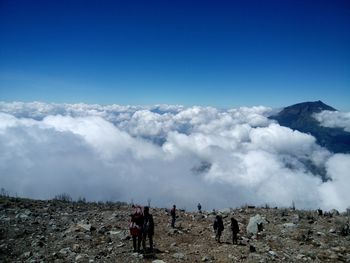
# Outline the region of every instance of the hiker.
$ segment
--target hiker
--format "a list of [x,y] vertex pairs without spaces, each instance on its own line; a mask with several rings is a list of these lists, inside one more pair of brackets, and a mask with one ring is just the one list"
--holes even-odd
[[198,208],[198,212],[201,213],[201,208],[202,208],[200,203],[198,203],[197,208]]
[[214,221],[214,223],[213,227],[215,231],[216,234],[215,239],[219,244],[220,242],[220,240],[221,234],[224,229],[223,221],[221,216],[219,215],[217,215]]
[[132,237],[133,241],[133,251],[136,252],[140,252],[140,247],[142,239],[142,231],[144,218],[142,212],[142,210],[140,206],[132,206],[135,208],[135,212],[131,215],[131,221],[129,227],[130,233]]
[[170,212],[171,218],[172,216],[171,227],[174,228],[175,228],[176,214],[176,205],[173,205],[173,207]]
[[231,226],[232,236],[232,240],[233,244],[238,244],[237,235],[239,231],[239,227],[238,223],[236,219],[232,217],[231,220]]
[[142,242],[142,246],[145,253],[146,251],[146,241],[147,235],[149,240],[150,246],[150,250],[152,253],[153,249],[153,242],[154,228],[154,224],[153,217],[149,212],[149,208],[150,207],[146,206],[144,208],[144,216],[143,227]]

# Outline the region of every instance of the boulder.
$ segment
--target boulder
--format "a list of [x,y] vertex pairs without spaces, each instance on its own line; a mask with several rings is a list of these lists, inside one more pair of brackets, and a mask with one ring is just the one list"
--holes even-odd
[[254,235],[258,233],[258,232],[263,230],[262,229],[263,224],[267,223],[267,221],[262,217],[258,214],[253,217],[250,217],[250,219],[246,229],[247,233],[250,234]]
[[300,222],[300,218],[298,214],[294,214],[292,218],[292,223],[297,224]]
[[331,215],[334,216],[338,216],[339,215],[339,211],[335,209],[332,209],[330,212]]

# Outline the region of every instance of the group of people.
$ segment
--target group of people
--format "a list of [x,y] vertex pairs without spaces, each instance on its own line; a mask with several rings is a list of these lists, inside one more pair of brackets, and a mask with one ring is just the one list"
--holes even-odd
[[[213,226],[215,233],[215,240],[220,243],[220,239],[223,231],[224,230],[224,226],[222,216],[218,215],[215,218]],[[236,219],[232,217],[231,220],[231,225],[232,239],[232,243],[234,244],[238,244],[238,240],[237,235],[239,232],[239,227],[238,223]]]
[[131,220],[129,228],[133,241],[133,248],[134,252],[140,252],[141,243],[142,241],[142,247],[145,252],[146,250],[146,240],[148,236],[150,246],[150,250],[153,251],[153,246],[154,224],[153,217],[149,212],[149,207],[147,206],[144,207],[143,212],[140,206],[134,206],[135,211],[134,212],[131,216]]
[[[130,225],[129,227],[133,242],[133,248],[134,252],[140,252],[141,242],[144,253],[146,250],[146,239],[149,238],[150,250],[152,253],[153,249],[153,245],[154,225],[153,216],[149,212],[149,207],[145,206],[143,209],[139,206],[132,206],[135,210],[131,217]],[[213,226],[216,235],[215,240],[220,243],[220,239],[224,228],[223,220],[220,215],[216,215]],[[231,220],[231,224],[232,240],[233,244],[238,244],[237,235],[239,232],[239,227],[238,223],[236,219],[232,217]],[[174,205],[170,211],[171,221],[171,227],[175,229],[176,215],[176,205]],[[200,214],[201,212],[201,206],[199,203],[197,207]]]

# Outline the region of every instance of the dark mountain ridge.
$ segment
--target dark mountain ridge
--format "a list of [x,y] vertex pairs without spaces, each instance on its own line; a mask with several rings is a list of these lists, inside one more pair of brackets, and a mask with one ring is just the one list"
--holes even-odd
[[326,148],[330,151],[336,153],[350,153],[350,133],[347,132],[340,128],[330,128],[321,126],[319,122],[312,116],[316,113],[319,113],[326,110],[331,111],[336,111],[336,109],[332,107],[327,105],[321,101],[316,101],[314,102],[305,102],[292,105],[285,108],[276,115],[269,117],[272,119],[276,120],[279,124],[304,133],[308,133],[315,137],[318,144]]

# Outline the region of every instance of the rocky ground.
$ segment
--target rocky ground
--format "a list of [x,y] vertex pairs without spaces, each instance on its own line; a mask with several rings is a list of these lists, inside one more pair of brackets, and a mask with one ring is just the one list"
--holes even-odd
[[[214,212],[205,212],[201,214],[194,212],[179,211],[175,230],[170,227],[170,218],[167,210],[151,208],[156,226],[154,239],[155,247],[155,254],[138,254],[132,252],[132,242],[129,235],[128,224],[133,209],[129,205],[121,203],[105,204],[78,202],[64,202],[57,200],[43,201],[5,197],[0,197],[0,262],[152,262],[156,263],[167,262],[329,262],[350,262],[350,233],[342,230],[349,219],[345,214],[339,215],[334,211],[326,216],[319,216],[317,212],[284,209],[262,208],[248,207],[217,212],[223,216],[225,227],[221,245],[215,241],[212,225],[215,216]],[[265,221],[263,225],[263,231],[253,234],[247,233],[247,228],[250,218],[259,214]],[[240,224],[239,244],[233,246],[229,229],[230,219],[233,214]]]

